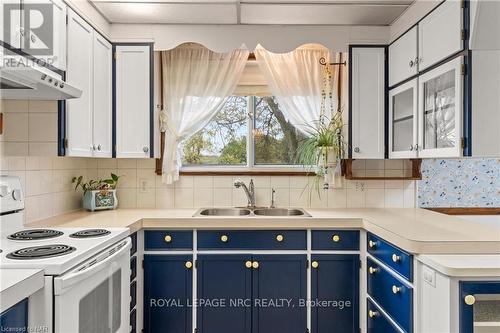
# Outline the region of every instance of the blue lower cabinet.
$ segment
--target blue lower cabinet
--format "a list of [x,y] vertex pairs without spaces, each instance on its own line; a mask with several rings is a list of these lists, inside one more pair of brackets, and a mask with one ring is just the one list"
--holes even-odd
[[252,286],[252,256],[235,254],[227,255],[199,255],[197,259],[197,296],[198,300],[197,315],[197,333],[251,333]]
[[413,255],[410,254],[371,233],[368,233],[367,238],[367,251],[373,256],[389,267],[408,281],[413,282]]
[[137,322],[136,309],[133,309],[130,313],[130,333],[136,333],[137,331]]
[[144,255],[144,331],[152,333],[192,333],[192,309],[191,305],[192,295],[193,264],[191,255]]
[[[460,333],[473,333],[475,321],[478,323],[483,322],[484,332],[496,332],[500,331],[499,326],[490,326],[491,331],[484,325],[486,321],[491,323],[495,322],[499,322],[500,315],[498,310],[500,295],[500,281],[459,281],[459,305]],[[482,300],[481,299],[481,295],[489,295]]]
[[15,305],[6,310],[0,314],[0,332],[27,332],[28,320],[28,299],[26,298]]
[[404,284],[402,281],[391,274],[383,267],[374,262],[371,258],[367,258],[367,292],[391,317],[405,332],[411,333],[413,330],[413,289]]
[[360,268],[359,255],[355,254],[329,254],[327,255],[312,255],[311,260],[311,292],[311,305],[312,333],[330,333],[334,332],[345,333],[350,333],[359,332],[359,272]]
[[367,302],[367,333],[401,333],[380,310],[376,307],[372,301],[368,299]]
[[252,294],[253,298],[252,319],[252,333],[275,333],[279,332],[294,333],[305,333],[307,328],[307,314],[306,307],[300,304],[302,300],[306,299],[307,279],[306,280],[307,262],[306,255],[253,255]]

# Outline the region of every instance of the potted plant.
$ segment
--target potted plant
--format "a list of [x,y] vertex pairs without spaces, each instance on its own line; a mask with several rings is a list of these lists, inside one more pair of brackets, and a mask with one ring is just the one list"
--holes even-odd
[[321,182],[323,181],[323,188],[328,188],[330,183],[333,179],[334,170],[340,170],[340,160],[344,157],[345,143],[342,131],[343,126],[342,113],[340,110],[335,112],[331,120],[322,119],[316,122],[315,125],[307,125],[307,138],[300,143],[296,153],[296,159],[297,163],[303,165],[308,171],[315,174],[314,188],[319,192]]
[[112,173],[111,174],[111,178],[107,179],[91,180],[87,182],[83,182],[83,176],[75,177],[72,179],[72,183],[76,183],[75,188],[75,192],[80,187],[83,191],[83,205],[84,209],[91,211],[109,209],[116,209],[118,202],[116,194],[116,187],[120,177]]

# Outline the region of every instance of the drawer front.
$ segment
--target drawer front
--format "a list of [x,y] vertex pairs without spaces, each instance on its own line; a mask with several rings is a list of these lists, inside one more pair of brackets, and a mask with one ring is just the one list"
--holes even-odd
[[312,230],[312,250],[359,250],[359,231],[351,230]]
[[402,329],[409,333],[412,333],[413,313],[413,289],[406,286],[398,279],[393,276],[389,272],[369,258],[367,259],[367,292],[391,317],[396,322],[400,325]]
[[242,249],[283,250],[305,250],[307,246],[307,242],[306,231],[298,230],[285,230],[261,231],[239,230],[236,231],[227,230],[223,231],[198,231],[198,249]]
[[401,333],[380,310],[374,305],[372,301],[368,299],[367,302],[367,333]]
[[413,281],[413,256],[408,253],[389,243],[374,235],[369,232],[367,239],[367,246],[368,252],[398,273],[411,282]]
[[144,232],[145,242],[145,250],[191,250],[193,247],[193,231],[181,231],[159,230],[147,230]]
[[137,275],[137,257],[135,256],[130,259],[130,268],[131,272],[130,277],[130,281],[133,281]]

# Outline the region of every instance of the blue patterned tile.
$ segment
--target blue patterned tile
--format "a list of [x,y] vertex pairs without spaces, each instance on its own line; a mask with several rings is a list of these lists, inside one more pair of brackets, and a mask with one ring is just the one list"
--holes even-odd
[[500,207],[500,159],[430,159],[422,161],[422,179],[418,184],[418,201],[420,207]]

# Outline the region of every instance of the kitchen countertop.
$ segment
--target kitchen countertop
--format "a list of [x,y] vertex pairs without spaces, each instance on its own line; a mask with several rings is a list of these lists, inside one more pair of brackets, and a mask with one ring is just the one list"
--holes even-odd
[[37,291],[44,286],[44,271],[39,269],[0,269],[0,313],[6,310]]
[[471,255],[419,255],[418,260],[427,265],[432,267],[444,275],[455,277],[500,277],[500,255]]
[[244,216],[240,217],[228,216],[192,217],[198,209],[119,209],[110,211],[92,212],[79,211],[58,216],[30,224],[30,226],[59,227],[127,227],[133,232],[145,228],[200,229],[279,229],[362,228],[379,236],[401,248],[414,254],[500,254],[500,229],[494,226],[477,223],[423,209],[405,209],[401,208],[387,209],[305,209],[312,217],[294,217]]

